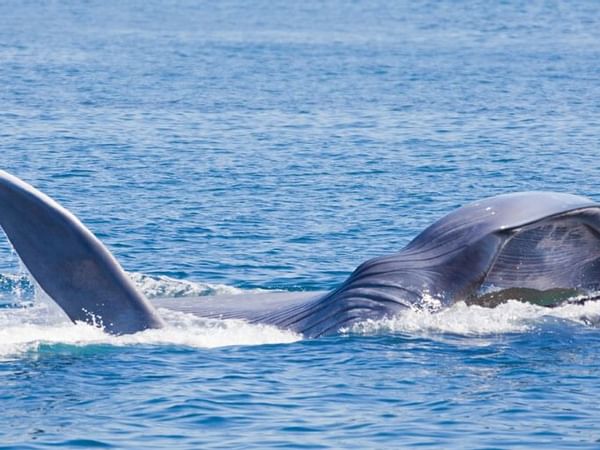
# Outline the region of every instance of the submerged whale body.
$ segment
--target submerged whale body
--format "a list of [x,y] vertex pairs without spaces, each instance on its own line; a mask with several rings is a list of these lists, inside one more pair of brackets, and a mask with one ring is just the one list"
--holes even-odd
[[135,287],[116,260],[101,242],[72,214],[46,195],[14,176],[0,170],[0,224],[14,248],[37,283],[62,309],[71,320],[102,325],[109,333],[122,334],[165,326],[155,307],[162,307],[208,317],[245,319],[250,322],[270,324],[314,337],[331,334],[361,321],[392,316],[432,298],[443,307],[459,301],[490,307],[511,298],[551,307],[572,298],[585,298],[600,289],[600,205],[584,197],[553,192],[530,192],[500,195],[463,206],[432,224],[399,252],[365,261],[338,288],[326,293],[287,293],[205,298],[161,299],[150,302]]

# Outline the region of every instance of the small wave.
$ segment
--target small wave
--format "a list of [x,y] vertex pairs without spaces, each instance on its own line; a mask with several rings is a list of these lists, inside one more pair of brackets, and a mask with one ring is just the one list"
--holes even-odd
[[507,333],[526,332],[534,330],[547,320],[563,320],[590,326],[598,326],[600,322],[600,302],[592,301],[582,304],[568,304],[550,308],[512,300],[493,308],[488,308],[475,305],[467,305],[462,301],[448,308],[439,310],[432,310],[425,308],[410,309],[396,316],[379,320],[366,320],[343,330],[343,333],[361,334],[402,333],[420,334],[425,333],[448,333],[469,336],[482,336]]
[[15,274],[9,273],[0,274],[0,304],[4,305],[4,306],[17,303],[34,301],[35,296],[35,288],[27,273],[17,273]]
[[[166,276],[153,276],[136,272],[129,272],[128,275],[140,291],[149,298],[172,297],[192,297],[222,295],[236,295],[251,292],[264,292],[260,289],[246,290],[223,284],[214,284],[176,279]],[[34,301],[36,289],[35,283],[27,272],[22,273],[0,273],[0,299],[5,303],[19,303],[25,301]]]
[[251,290],[244,290],[232,286],[221,284],[213,284],[176,279],[165,276],[152,276],[141,273],[133,272],[127,273],[138,289],[149,298],[174,297],[192,297],[222,295],[236,295],[251,292],[263,292],[259,289]]

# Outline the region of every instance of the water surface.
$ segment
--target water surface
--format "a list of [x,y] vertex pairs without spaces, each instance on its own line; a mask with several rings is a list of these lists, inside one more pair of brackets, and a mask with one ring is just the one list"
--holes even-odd
[[[500,193],[523,190],[555,190],[600,198],[600,119],[600,12],[597,2],[340,2],[150,2],[3,1],[0,6],[0,143],[2,166],[60,201],[104,241],[148,296],[183,296],[225,293],[264,290],[323,290],[335,287],[363,260],[400,249],[429,223],[466,202]],[[119,448],[461,448],[599,448],[599,334],[596,324],[600,306],[568,306],[552,311],[511,302],[493,311],[460,305],[441,313],[410,312],[392,320],[368,324],[334,337],[309,341],[284,330],[165,313],[170,327],[115,339],[89,326],[71,324],[34,290],[5,240],[0,240],[0,399],[3,411],[0,441],[6,448],[90,447]]]

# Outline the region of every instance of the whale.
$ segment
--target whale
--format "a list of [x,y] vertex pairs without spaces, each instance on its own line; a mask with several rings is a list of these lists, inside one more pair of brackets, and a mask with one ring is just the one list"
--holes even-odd
[[148,299],[135,286],[119,263],[103,243],[73,214],[50,197],[14,175],[0,169],[0,226],[37,286],[61,308],[70,320],[100,326],[108,333],[119,335],[166,327],[159,311],[163,308],[208,318],[239,319],[252,323],[271,325],[299,333],[308,338],[332,335],[365,321],[394,317],[411,308],[448,307],[458,302],[493,307],[510,299],[551,307],[573,301],[578,302],[596,299],[600,286],[600,204],[582,196],[565,193],[533,191],[503,194],[470,203],[455,210],[430,225],[399,251],[363,262],[335,290],[320,292],[266,292],[244,295]]

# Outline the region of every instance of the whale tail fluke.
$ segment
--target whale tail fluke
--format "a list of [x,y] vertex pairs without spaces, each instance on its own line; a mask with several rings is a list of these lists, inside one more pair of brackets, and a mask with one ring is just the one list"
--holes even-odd
[[136,289],[112,254],[75,216],[49,197],[16,177],[0,170],[0,224],[17,253],[37,283],[64,311],[71,320],[103,325],[106,331],[114,334],[131,333],[150,328],[160,328],[164,323],[147,299]]

